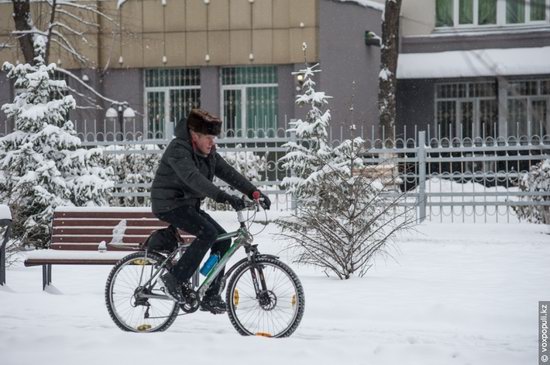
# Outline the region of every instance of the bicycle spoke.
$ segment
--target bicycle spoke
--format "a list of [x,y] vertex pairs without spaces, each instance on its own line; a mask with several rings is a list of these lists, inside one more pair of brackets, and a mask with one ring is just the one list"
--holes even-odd
[[[229,316],[237,330],[243,334],[258,334],[268,336],[286,336],[292,333],[301,319],[303,312],[303,292],[297,279],[290,269],[277,260],[263,259],[258,262],[256,267],[247,266],[236,272],[232,278],[228,290]],[[255,270],[260,292],[256,293],[251,270]]]

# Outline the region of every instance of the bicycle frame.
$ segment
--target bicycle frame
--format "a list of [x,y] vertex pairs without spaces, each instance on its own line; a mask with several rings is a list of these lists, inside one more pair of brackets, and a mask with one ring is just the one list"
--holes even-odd
[[[200,299],[202,298],[212,283],[220,273],[228,262],[238,249],[244,246],[250,246],[253,241],[253,237],[246,227],[242,211],[238,211],[238,220],[241,227],[236,231],[222,234],[217,237],[215,242],[233,238],[236,237],[236,239],[225,254],[211,270],[197,290]],[[172,252],[160,266],[160,267],[142,287],[147,288],[166,266],[166,263],[172,260],[182,248],[178,248]],[[151,293],[147,294],[141,293],[138,295],[143,298],[152,298],[172,300],[171,298],[166,295],[160,295]],[[240,265],[243,261],[241,260],[228,271],[228,273],[233,271],[235,267]]]

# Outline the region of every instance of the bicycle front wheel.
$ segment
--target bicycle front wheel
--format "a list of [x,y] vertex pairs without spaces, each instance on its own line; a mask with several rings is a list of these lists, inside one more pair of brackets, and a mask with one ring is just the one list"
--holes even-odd
[[305,305],[305,298],[302,286],[297,276],[290,267],[274,258],[261,258],[252,263],[245,264],[238,268],[231,278],[227,288],[226,297],[228,308],[228,314],[232,324],[241,335],[255,335],[271,337],[288,337],[296,330],[303,316]]
[[166,330],[175,320],[179,311],[179,307],[177,303],[167,297],[161,289],[162,285],[156,276],[161,264],[165,259],[162,255],[152,252],[136,252],[121,259],[112,269],[107,280],[105,298],[108,311],[115,324],[124,331],[139,332],[153,332]]

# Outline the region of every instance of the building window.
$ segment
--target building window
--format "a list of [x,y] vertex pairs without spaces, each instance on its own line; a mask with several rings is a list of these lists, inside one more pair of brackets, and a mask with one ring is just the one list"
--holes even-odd
[[536,24],[548,23],[549,16],[548,11],[550,4],[550,0],[436,0],[436,27],[467,27],[499,25]]
[[276,135],[277,117],[278,91],[277,70],[275,66],[245,66],[243,67],[235,67],[223,68],[221,74],[221,87],[223,96],[221,109],[223,113],[225,131],[228,137],[259,137],[272,136]]
[[496,83],[492,81],[485,82],[468,82],[435,84],[435,121],[438,128],[438,134],[440,138],[452,138],[456,137],[463,138],[484,137],[495,136],[498,132],[498,104],[496,88]]
[[147,138],[156,139],[170,137],[166,135],[167,123],[172,123],[167,126],[174,126],[177,121],[188,114],[191,109],[200,107],[200,68],[190,68],[188,69],[149,69],[145,70],[145,92],[147,131]]
[[536,135],[541,137],[547,135],[550,131],[550,117],[549,113],[550,103],[550,80],[523,80],[519,81],[511,81],[508,83],[507,96],[507,130],[508,136],[515,136],[519,137]]

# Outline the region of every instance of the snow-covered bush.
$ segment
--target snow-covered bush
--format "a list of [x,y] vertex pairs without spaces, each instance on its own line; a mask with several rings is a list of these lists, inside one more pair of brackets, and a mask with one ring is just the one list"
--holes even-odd
[[[529,172],[525,174],[519,182],[520,191],[532,193],[546,193],[546,195],[533,195],[529,197],[522,197],[522,200],[529,199],[536,202],[550,202],[550,158],[531,167]],[[546,224],[550,224],[550,206],[544,206],[515,206],[514,209],[517,214],[519,219],[534,223]]]
[[277,220],[277,224],[282,228],[282,236],[291,242],[291,246],[297,250],[297,262],[317,266],[341,279],[348,279],[354,274],[362,277],[373,264],[373,259],[376,254],[383,253],[384,249],[395,233],[408,227],[412,222],[406,208],[398,207],[400,195],[389,197],[385,196],[387,182],[372,177],[369,170],[364,166],[360,156],[364,151],[364,142],[359,138],[345,141],[335,149],[329,158],[319,158],[318,162],[324,166],[312,179],[319,194],[315,202],[303,202],[298,207],[297,212],[290,217]]
[[[407,227],[411,222],[407,220],[407,210],[397,206],[401,196],[389,198],[385,194],[388,186],[395,186],[396,181],[388,181],[388,173],[384,177],[384,182],[372,172],[372,166],[364,166],[362,157],[366,152],[365,142],[360,138],[344,141],[338,146],[334,148],[327,143],[330,114],[329,110],[323,111],[329,100],[325,93],[315,91],[315,83],[311,78],[319,71],[316,65],[300,71],[304,78],[302,94],[297,96],[296,103],[310,107],[305,120],[297,120],[292,129],[296,134],[297,141],[286,144],[288,152],[281,160],[284,167],[293,173],[283,180],[291,193],[295,194],[298,202],[297,211],[289,218],[280,219],[276,221],[282,230],[282,236],[290,241],[292,246],[298,250],[297,262],[314,265],[323,268],[327,274],[331,272],[335,274],[341,279],[347,279],[353,274],[363,276],[371,266],[374,255],[380,252],[396,232]],[[394,179],[390,173],[389,178]]]
[[7,77],[15,80],[15,88],[20,91],[15,97],[14,102],[2,105],[4,113],[15,121],[15,131],[0,139],[0,200],[9,204],[14,217],[13,228],[13,235],[24,243],[40,247],[49,244],[52,217],[55,207],[63,205],[93,206],[106,204],[109,189],[113,186],[110,169],[104,169],[101,163],[102,154],[100,149],[81,149],[81,141],[77,136],[72,122],[66,119],[69,111],[75,107],[75,99],[69,95],[64,95],[67,86],[64,81],[50,79],[56,68],[55,64],[44,65],[45,38],[35,34],[34,39],[35,64],[25,64],[13,65],[7,62],[3,66],[3,70],[7,72]]
[[[133,144],[129,145],[110,145],[105,148],[103,157],[105,166],[111,166],[115,174],[114,178],[117,184],[122,187],[116,189],[115,193],[124,193],[124,196],[112,196],[110,200],[110,205],[117,206],[145,206],[149,204],[149,187],[152,182],[162,154],[162,150],[158,145],[142,144]],[[139,194],[142,196],[134,195],[130,194]]]

